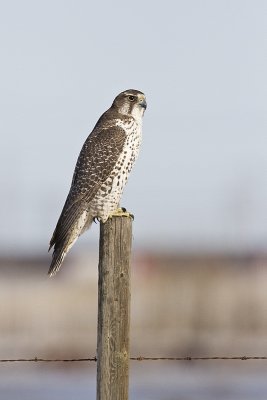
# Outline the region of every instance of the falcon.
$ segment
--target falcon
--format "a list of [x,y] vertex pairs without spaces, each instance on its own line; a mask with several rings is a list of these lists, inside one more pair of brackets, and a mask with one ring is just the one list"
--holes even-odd
[[105,223],[109,217],[120,212],[119,205],[123,190],[139,152],[142,134],[142,118],[147,106],[145,95],[138,90],[130,89],[119,94],[114,100],[111,106],[100,118],[81,149],[74,172],[70,190],[50,242],[49,250],[54,247],[51,265],[48,273],[51,277],[58,272],[66,255],[80,235],[87,230],[95,219]]

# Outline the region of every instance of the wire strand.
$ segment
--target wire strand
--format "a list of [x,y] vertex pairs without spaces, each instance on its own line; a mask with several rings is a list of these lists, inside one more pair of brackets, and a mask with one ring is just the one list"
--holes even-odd
[[[130,357],[130,361],[200,361],[221,360],[225,360],[229,361],[238,360],[244,361],[251,360],[267,360],[267,356],[221,356],[199,357],[192,356],[178,357],[151,357],[139,356],[137,357]],[[28,362],[48,362],[46,363],[53,362],[97,362],[97,357],[87,358],[81,358],[59,359],[50,359],[34,357],[35,358],[29,358],[7,359],[0,359],[0,363]]]

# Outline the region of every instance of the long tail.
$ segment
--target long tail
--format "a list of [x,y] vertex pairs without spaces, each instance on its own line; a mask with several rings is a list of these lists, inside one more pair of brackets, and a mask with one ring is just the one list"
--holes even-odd
[[75,227],[69,232],[67,236],[57,240],[57,236],[54,234],[51,240],[49,250],[54,244],[54,250],[50,267],[48,273],[50,277],[54,276],[59,270],[61,266],[66,255],[78,238],[83,232],[89,228],[92,223],[93,219],[91,216],[89,217],[86,215],[87,218],[79,219],[76,222],[76,229]]
[[78,236],[74,237],[69,235],[68,237],[60,241],[55,243],[54,250],[52,257],[52,261],[49,269],[48,274],[51,277],[55,275],[59,270],[61,266],[66,255],[78,238]]
[[68,250],[66,246],[60,246],[60,248],[53,251],[52,261],[49,269],[48,274],[50,277],[54,276],[59,270],[67,253]]

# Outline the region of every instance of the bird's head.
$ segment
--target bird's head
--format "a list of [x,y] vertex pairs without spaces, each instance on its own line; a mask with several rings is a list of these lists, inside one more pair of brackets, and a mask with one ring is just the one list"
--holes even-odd
[[112,107],[116,108],[119,113],[126,115],[131,116],[138,120],[140,120],[143,116],[145,110],[147,106],[146,99],[144,93],[141,92],[137,90],[131,89],[129,89],[119,94],[115,99],[112,105]]

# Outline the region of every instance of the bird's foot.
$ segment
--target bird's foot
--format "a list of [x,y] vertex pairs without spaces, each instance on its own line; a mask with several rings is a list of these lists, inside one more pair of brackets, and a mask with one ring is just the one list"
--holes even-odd
[[127,208],[122,207],[115,210],[115,211],[110,214],[108,218],[117,217],[128,217],[132,218],[133,221],[134,219],[134,215],[130,213],[125,209]]
[[97,222],[100,222],[100,218],[96,216],[97,217],[93,217],[93,222],[97,224]]

